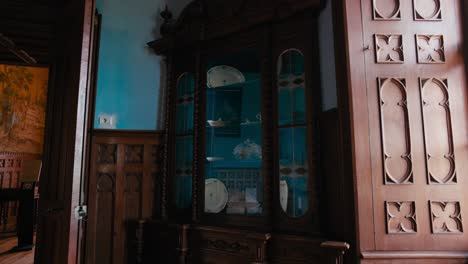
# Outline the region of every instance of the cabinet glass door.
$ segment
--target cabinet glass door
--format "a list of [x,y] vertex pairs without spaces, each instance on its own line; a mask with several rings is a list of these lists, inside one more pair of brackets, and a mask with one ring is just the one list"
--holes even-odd
[[308,177],[309,175],[307,161],[307,136],[306,113],[304,58],[300,50],[290,49],[283,52],[278,59],[277,74],[278,104],[278,133],[279,157],[280,203],[282,210],[292,217],[299,217],[305,214],[309,208],[308,201]]
[[191,204],[192,192],[192,181],[193,139],[193,125],[194,103],[194,91],[195,83],[193,74],[189,73],[184,73],[177,79],[176,102],[176,130],[175,143],[176,147],[175,164],[174,191],[176,207],[182,209],[189,208]]
[[207,63],[206,112],[206,148],[205,171],[205,212],[232,215],[260,215],[263,211],[263,179],[261,174],[262,168],[262,126],[261,75],[257,49],[247,49],[240,52],[209,59]]

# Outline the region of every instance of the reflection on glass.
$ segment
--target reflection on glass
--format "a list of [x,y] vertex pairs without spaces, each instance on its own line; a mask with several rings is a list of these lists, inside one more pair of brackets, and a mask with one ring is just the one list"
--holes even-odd
[[205,212],[210,213],[250,215],[260,215],[263,211],[263,188],[261,170],[262,165],[261,114],[261,93],[260,66],[256,50],[250,49],[238,53],[208,60],[208,65],[206,94],[207,98],[206,111],[206,133]]
[[281,53],[278,62],[277,77],[278,99],[278,118],[279,140],[279,169],[280,191],[280,204],[283,210],[289,215],[293,217],[299,217],[305,214],[308,209],[308,176],[306,140],[307,136],[306,119],[305,83],[304,60],[303,54],[299,50],[291,49]]
[[192,190],[192,171],[193,149],[193,124],[194,102],[194,90],[195,84],[193,75],[189,73],[185,73],[178,77],[176,95],[176,147],[175,166],[174,191],[176,206],[179,208],[189,208],[191,204]]

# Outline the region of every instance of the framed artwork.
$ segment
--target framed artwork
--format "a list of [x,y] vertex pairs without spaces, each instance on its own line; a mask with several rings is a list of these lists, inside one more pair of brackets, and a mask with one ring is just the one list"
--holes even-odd
[[40,154],[43,150],[43,144],[45,128],[45,120],[47,99],[48,81],[48,68],[30,67],[0,64],[0,150],[6,152],[18,152]]

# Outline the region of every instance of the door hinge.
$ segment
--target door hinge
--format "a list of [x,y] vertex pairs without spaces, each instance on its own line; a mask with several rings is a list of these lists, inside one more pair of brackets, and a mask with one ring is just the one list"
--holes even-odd
[[80,206],[76,206],[74,210],[75,219],[78,220],[82,220],[86,218],[88,214],[87,213],[87,206],[85,205],[78,205]]

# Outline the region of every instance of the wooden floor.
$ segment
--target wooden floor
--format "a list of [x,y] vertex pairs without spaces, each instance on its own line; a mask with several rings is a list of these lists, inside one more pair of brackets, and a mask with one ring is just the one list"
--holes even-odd
[[17,237],[12,237],[8,238],[0,238],[0,264],[33,264],[34,260],[34,249],[30,251],[25,252],[13,253],[8,253],[8,251],[12,248],[17,245]]

